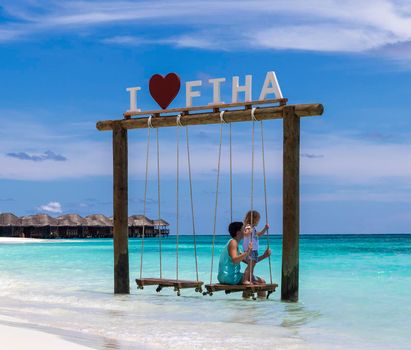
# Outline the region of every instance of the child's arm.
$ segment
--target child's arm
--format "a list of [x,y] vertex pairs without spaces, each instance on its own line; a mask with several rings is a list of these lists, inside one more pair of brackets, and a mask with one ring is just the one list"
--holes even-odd
[[249,244],[247,251],[241,254],[237,255],[237,252],[238,242],[234,240],[233,239],[230,243],[228,248],[230,257],[232,258],[234,264],[238,264],[239,263],[249,255],[252,249],[252,243]]
[[263,229],[259,232],[256,233],[258,237],[262,236],[263,234],[267,232],[269,228],[269,224],[266,224]]
[[267,258],[271,255],[271,249],[267,248],[263,255],[262,255],[258,257],[258,261],[256,262],[259,262]]

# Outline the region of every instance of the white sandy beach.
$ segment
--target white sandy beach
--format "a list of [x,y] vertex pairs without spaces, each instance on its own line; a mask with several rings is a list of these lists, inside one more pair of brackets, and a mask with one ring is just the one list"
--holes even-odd
[[[46,243],[50,243],[57,242],[61,243],[68,242],[72,242],[75,240],[71,239],[46,239],[30,238],[10,237],[0,237],[0,244],[16,244],[39,243],[43,244]],[[85,241],[84,239],[75,239],[76,242],[80,242]]]
[[30,243],[39,242],[39,240],[37,239],[31,238],[27,238],[9,237],[0,237],[0,244],[3,243],[8,243],[12,244],[19,243]]
[[86,350],[92,348],[67,341],[56,335],[29,329],[8,326],[0,324],[0,328],[1,348],[4,349],[15,350],[38,349],[48,349],[71,350]]

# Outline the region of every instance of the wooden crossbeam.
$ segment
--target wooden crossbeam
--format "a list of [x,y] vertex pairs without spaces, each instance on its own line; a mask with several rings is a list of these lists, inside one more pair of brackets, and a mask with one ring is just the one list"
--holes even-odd
[[183,113],[192,111],[209,110],[231,108],[236,107],[258,105],[277,104],[284,105],[287,103],[288,99],[284,98],[279,99],[259,100],[245,102],[241,102],[225,104],[221,104],[202,106],[186,107],[166,109],[157,110],[139,111],[128,111],[123,114],[125,118],[128,118],[134,116],[153,115],[157,115],[171,113],[178,113],[182,112]]
[[[324,109],[322,104],[298,104],[292,105],[262,107],[257,107],[254,114],[257,120],[279,119],[284,118],[286,108],[292,108],[297,116],[301,117],[312,116],[318,116],[322,115]],[[96,124],[97,129],[101,131],[107,131],[112,130],[117,126],[126,129],[137,129],[148,128],[148,117],[136,118],[100,121]],[[190,114],[183,114],[180,121],[183,126],[190,125],[196,125],[217,124],[221,122],[219,110],[213,112]],[[252,105],[241,104],[247,109],[235,110],[227,110],[224,114],[224,119],[227,123],[248,121],[252,121],[250,109]],[[176,126],[176,121],[177,115],[152,117],[151,123],[154,128],[167,127],[171,127]]]

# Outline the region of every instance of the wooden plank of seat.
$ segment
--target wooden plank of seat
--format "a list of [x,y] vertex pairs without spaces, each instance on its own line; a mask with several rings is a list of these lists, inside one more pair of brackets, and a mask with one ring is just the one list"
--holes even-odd
[[139,287],[154,285],[157,285],[163,287],[176,287],[181,289],[188,288],[195,288],[200,287],[204,284],[202,283],[204,282],[200,281],[180,280],[172,279],[148,278],[145,278],[141,279],[136,279],[136,282]]
[[239,285],[217,284],[207,284],[209,285],[205,285],[205,287],[209,293],[212,292],[223,291],[231,293],[232,292],[236,292],[249,291],[253,292],[264,291],[269,291],[273,292],[278,286],[278,284],[257,284]]

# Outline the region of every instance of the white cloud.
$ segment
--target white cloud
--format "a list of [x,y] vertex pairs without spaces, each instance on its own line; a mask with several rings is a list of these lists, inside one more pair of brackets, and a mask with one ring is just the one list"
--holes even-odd
[[[210,49],[256,48],[305,50],[335,52],[385,52],[387,46],[390,46],[390,54],[402,59],[402,50],[393,50],[392,46],[402,47],[411,40],[411,13],[409,0],[365,0],[361,1],[315,0],[310,1],[300,0],[291,1],[273,0],[240,1],[206,1],[171,0],[169,1],[90,1],[55,2],[49,1],[36,2],[28,1],[17,2],[7,1],[3,4],[4,11],[15,21],[3,24],[0,33],[0,41],[8,41],[41,33],[46,34],[64,32],[82,32],[84,28],[90,28],[117,25],[112,31],[112,36],[102,40],[107,43],[127,45],[158,44]],[[124,32],[132,33],[132,28],[140,27],[147,29],[153,28],[160,23],[164,29],[158,37],[135,37]],[[121,27],[121,34],[115,32]]]
[[126,45],[129,46],[138,46],[146,44],[150,44],[151,42],[143,38],[141,38],[133,36],[115,36],[113,37],[104,39],[102,42],[108,44]]
[[44,211],[52,213],[62,213],[62,207],[60,203],[58,202],[50,202],[47,204],[42,205],[37,209],[40,211]]
[[337,202],[346,201],[351,202],[355,201],[368,202],[380,202],[411,203],[411,191],[400,191],[396,189],[385,190],[383,191],[376,186],[375,188],[363,189],[358,189],[354,190],[350,189],[340,190],[338,189],[332,192],[312,194],[306,194],[301,196],[301,200],[304,202]]
[[259,46],[276,49],[292,49],[301,50],[324,51],[353,52],[360,52],[381,47],[396,40],[395,36],[389,32],[378,30],[372,30],[356,27],[346,28],[339,26],[338,28],[332,24],[321,24],[316,26],[308,25],[300,25],[276,27],[267,30],[256,32],[254,36],[257,46]]
[[366,183],[370,181],[387,178],[410,181],[411,177],[411,142],[398,143],[392,142],[377,142],[369,140],[363,140],[353,136],[335,135],[323,136],[325,135],[309,135],[307,142],[302,143],[302,147],[305,153],[312,154],[320,154],[324,157],[313,158],[309,159],[305,158],[301,158],[301,166],[303,174],[310,176],[327,177],[338,179],[355,183]]

